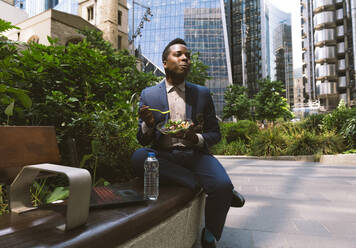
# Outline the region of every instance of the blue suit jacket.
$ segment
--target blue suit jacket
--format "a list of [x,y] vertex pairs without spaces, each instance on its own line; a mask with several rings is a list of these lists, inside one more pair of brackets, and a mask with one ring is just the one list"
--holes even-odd
[[[186,115],[187,119],[192,120],[194,124],[198,124],[197,119],[198,116],[203,119],[203,128],[202,133],[205,143],[203,151],[209,152],[209,147],[219,142],[221,138],[220,130],[216,116],[214,106],[210,92],[208,88],[196,84],[186,83]],[[165,111],[169,110],[165,81],[165,80],[156,85],[145,89],[141,92],[140,106],[145,105],[149,106],[152,108],[158,109]],[[158,148],[158,140],[161,134],[159,131],[155,131],[154,135],[143,135],[141,126],[142,122],[140,118],[138,130],[137,138],[141,145],[145,146],[151,144],[153,148]],[[153,111],[156,126],[160,122],[168,120],[169,114],[163,114]]]

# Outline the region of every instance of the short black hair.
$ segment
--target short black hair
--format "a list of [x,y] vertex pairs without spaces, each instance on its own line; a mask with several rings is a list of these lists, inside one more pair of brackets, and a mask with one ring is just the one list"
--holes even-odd
[[174,40],[170,41],[163,51],[162,56],[162,62],[163,62],[167,59],[169,52],[169,48],[173,45],[177,44],[181,44],[187,46],[186,42],[183,39],[179,38],[175,38]]

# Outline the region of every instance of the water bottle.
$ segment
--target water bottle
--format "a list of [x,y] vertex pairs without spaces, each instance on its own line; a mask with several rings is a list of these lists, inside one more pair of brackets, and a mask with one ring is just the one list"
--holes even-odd
[[147,158],[144,163],[144,170],[145,168],[144,177],[144,195],[145,199],[153,200],[157,200],[159,193],[159,164],[154,152],[149,152]]

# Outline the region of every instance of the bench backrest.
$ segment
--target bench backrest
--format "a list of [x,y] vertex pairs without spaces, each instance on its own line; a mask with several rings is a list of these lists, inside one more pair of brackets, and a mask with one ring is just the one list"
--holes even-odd
[[60,163],[60,157],[56,139],[55,128],[48,126],[0,126],[0,183],[9,184],[11,183],[23,166],[42,163]]

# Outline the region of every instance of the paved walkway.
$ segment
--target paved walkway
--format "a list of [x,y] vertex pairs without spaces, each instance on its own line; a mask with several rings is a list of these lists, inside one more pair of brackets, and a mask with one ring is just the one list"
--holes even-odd
[[235,208],[230,209],[222,238],[218,244],[218,248],[255,248],[259,247],[274,248],[282,247],[305,248],[356,248],[356,165],[324,165],[317,163],[289,161],[254,160],[246,159],[220,159],[228,172],[237,190],[243,194],[247,201],[245,206],[241,209]]

